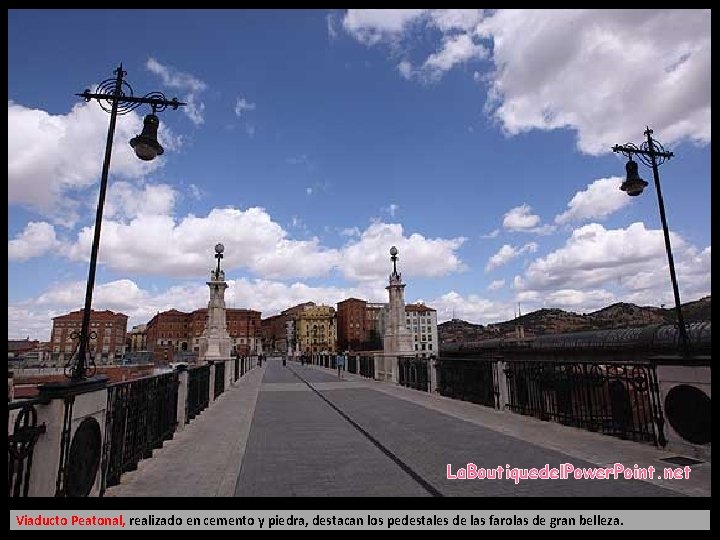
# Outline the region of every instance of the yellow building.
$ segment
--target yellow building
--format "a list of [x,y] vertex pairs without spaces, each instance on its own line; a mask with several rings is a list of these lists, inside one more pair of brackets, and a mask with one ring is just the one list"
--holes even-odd
[[297,315],[296,326],[301,349],[305,353],[336,352],[337,334],[336,316],[335,309],[330,306],[321,305],[309,307],[305,309]]

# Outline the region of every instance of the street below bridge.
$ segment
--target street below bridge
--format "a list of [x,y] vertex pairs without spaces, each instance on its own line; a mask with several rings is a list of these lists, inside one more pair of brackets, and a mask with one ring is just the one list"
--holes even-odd
[[[710,496],[710,463],[691,466],[688,479],[657,479],[670,464],[660,460],[671,455],[653,446],[627,441],[372,380],[345,373],[340,381],[336,371],[271,358],[238,382],[149,459],[141,461],[137,470],[124,474],[120,484],[107,490],[106,496],[232,496],[243,497],[288,496],[311,497],[379,496],[400,497],[447,496],[495,497],[501,496],[559,497],[628,496],[633,497]],[[630,469],[654,467],[656,472],[653,479],[575,479],[574,475],[557,480],[506,478],[511,469],[559,469],[562,465],[589,470],[613,468],[618,463]],[[483,470],[503,471],[500,479],[460,479],[468,464]]]

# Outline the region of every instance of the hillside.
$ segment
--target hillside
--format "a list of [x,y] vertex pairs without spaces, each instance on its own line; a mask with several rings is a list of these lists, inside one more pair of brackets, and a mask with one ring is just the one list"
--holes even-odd
[[[519,318],[483,326],[456,319],[439,324],[438,329],[440,343],[446,343],[481,340],[496,337],[516,337],[518,325],[522,326],[524,336],[528,337],[542,334],[635,327],[651,324],[671,324],[675,322],[675,307],[640,306],[630,303],[619,302],[605,307],[593,312],[580,314],[556,308],[545,308],[524,314]],[[686,303],[681,306],[686,323],[711,320],[711,298],[708,296],[699,300]]]

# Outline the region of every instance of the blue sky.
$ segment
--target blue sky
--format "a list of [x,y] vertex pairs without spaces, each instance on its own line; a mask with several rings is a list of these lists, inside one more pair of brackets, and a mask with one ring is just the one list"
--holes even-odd
[[331,304],[350,296],[385,302],[390,246],[397,245],[408,301],[421,300],[438,310],[439,322],[454,316],[483,324],[511,318],[519,301],[524,312],[550,306],[584,313],[621,300],[646,305],[673,304],[652,172],[641,163],[640,175],[652,184],[634,199],[619,191],[626,159],[609,151],[614,144],[641,143],[646,124],[675,156],[659,170],[683,302],[710,294],[710,10],[557,11],[503,10],[123,10],[10,10],[8,14],[8,336],[48,339],[53,316],[82,307],[102,161],[109,117],[96,102],[86,104],[75,95],[111,76],[121,61],[136,95],[158,90],[189,103],[186,108],[159,113],[164,155],[149,163],[137,161],[127,141],[141,131],[144,107],[119,118],[116,130],[93,308],[123,311],[133,324],[145,323],[155,312],[173,307],[190,311],[207,304],[207,278],[215,242],[226,244],[227,305],[261,310],[266,317],[305,300]]

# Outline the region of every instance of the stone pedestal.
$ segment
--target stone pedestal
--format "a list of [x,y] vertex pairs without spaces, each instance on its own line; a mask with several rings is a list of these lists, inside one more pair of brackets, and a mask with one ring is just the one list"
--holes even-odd
[[384,353],[388,354],[401,355],[414,354],[412,342],[412,335],[410,331],[406,326],[406,316],[405,311],[404,292],[405,284],[402,283],[401,274],[394,272],[390,275],[389,284],[386,288],[389,292],[389,315],[384,338]]
[[226,317],[226,308],[224,298],[224,294],[227,284],[224,279],[224,271],[211,271],[211,280],[206,282],[210,290],[210,299],[208,305],[208,317],[205,329],[199,340],[199,358],[202,363],[211,360],[226,360],[230,358],[232,344],[230,336],[227,332]]
[[40,386],[39,400],[46,403],[36,405],[37,423],[45,425],[45,432],[40,435],[34,448],[29,483],[29,497],[69,496],[73,497],[98,496],[102,487],[102,451],[104,442],[107,401],[107,377],[98,376],[79,382],[50,383]]
[[666,450],[703,461],[711,461],[710,419],[711,411],[711,370],[709,356],[706,360],[699,357],[689,362],[679,357],[656,357],[660,397],[660,402],[664,417],[664,434],[667,441]]

